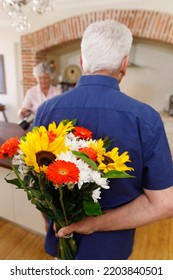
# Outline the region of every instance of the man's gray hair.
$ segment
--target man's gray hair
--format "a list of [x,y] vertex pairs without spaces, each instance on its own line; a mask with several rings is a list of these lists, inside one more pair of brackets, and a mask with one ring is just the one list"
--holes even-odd
[[93,73],[100,70],[108,70],[112,72],[116,72],[121,65],[124,58],[129,55],[133,40],[131,31],[128,28],[128,27],[114,20],[107,19],[102,21],[97,21],[89,25],[84,32],[83,37],[81,43],[81,50],[83,65],[83,69],[85,73],[88,72]]
[[53,70],[52,70],[49,62],[43,61],[45,62],[42,62],[36,65],[33,69],[33,76],[37,79],[45,73],[46,73],[51,77],[49,78],[53,79],[55,74]]

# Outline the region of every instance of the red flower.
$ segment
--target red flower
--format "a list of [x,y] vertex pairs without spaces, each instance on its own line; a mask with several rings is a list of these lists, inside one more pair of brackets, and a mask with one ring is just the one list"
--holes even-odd
[[87,147],[83,147],[85,148],[80,148],[78,149],[79,151],[84,153],[95,162],[97,159],[97,153],[93,148]]
[[13,157],[17,152],[18,150],[19,140],[17,136],[14,138],[10,138],[1,145],[0,150],[0,158],[2,159],[9,156],[9,157]]
[[81,139],[85,139],[89,138],[87,139],[92,139],[92,132],[90,130],[83,127],[81,127],[75,126],[74,129],[74,135],[80,137]]
[[47,178],[55,184],[62,185],[60,184],[74,183],[74,184],[78,182],[79,178],[79,170],[75,164],[71,162],[67,162],[63,160],[58,160],[60,161],[56,161],[48,166],[46,173]]
[[48,131],[49,144],[50,143],[51,143],[56,139],[57,135],[52,131]]
[[[47,131],[47,135],[49,140],[49,143],[51,143],[56,139],[57,135],[52,131]],[[40,137],[42,137],[42,132],[40,132]]]

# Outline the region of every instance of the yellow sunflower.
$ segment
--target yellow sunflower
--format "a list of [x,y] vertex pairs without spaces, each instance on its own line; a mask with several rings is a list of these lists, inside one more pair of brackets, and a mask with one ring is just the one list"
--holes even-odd
[[102,139],[100,139],[97,141],[90,142],[90,147],[94,149],[97,153],[97,160],[99,163],[103,161],[104,159],[103,155],[104,155],[106,150],[105,149],[103,146],[104,146],[104,143]]
[[56,123],[54,122],[50,124],[49,123],[48,130],[49,131],[53,131],[59,138],[59,136],[63,136],[69,133],[74,127],[73,122],[71,121],[69,121],[66,123],[63,121],[62,120],[56,128]]
[[128,170],[130,171],[135,170],[131,167],[129,167],[124,163],[131,162],[129,158],[128,152],[124,152],[123,154],[119,155],[119,149],[116,147],[111,150],[112,151],[106,152],[103,156],[103,160],[98,163],[100,163],[98,167],[99,170],[103,170],[104,173],[106,173],[113,170],[124,172]]
[[56,125],[51,125],[51,130],[49,126],[48,131],[43,125],[39,128],[35,128],[30,132],[28,132],[25,138],[20,141],[19,147],[24,154],[23,158],[25,162],[28,166],[33,167],[36,172],[38,172],[42,171],[46,172],[48,163],[49,162],[57,157],[55,156],[61,153],[59,152],[65,152],[69,149],[67,148],[69,147],[65,146],[65,141],[63,135],[56,137]]

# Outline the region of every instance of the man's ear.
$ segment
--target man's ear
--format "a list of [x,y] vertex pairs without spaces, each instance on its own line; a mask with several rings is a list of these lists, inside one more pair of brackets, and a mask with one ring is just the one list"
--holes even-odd
[[116,78],[118,81],[118,83],[120,83],[122,79],[126,74],[126,70],[128,65],[128,61],[129,57],[127,55],[123,60],[119,69],[118,74],[116,77]]
[[129,57],[130,56],[126,56],[123,60],[122,65],[121,63],[120,71],[124,77],[126,74],[126,70],[128,65]]
[[83,71],[83,64],[82,55],[80,55],[80,65]]

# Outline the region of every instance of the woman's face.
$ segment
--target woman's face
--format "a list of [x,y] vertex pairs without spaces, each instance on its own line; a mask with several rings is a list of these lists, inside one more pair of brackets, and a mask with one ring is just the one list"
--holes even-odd
[[38,79],[39,84],[41,89],[48,89],[50,87],[51,83],[51,79],[49,75],[50,74],[45,73],[41,75]]

